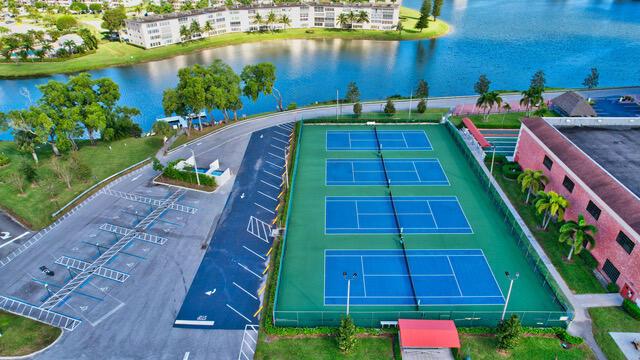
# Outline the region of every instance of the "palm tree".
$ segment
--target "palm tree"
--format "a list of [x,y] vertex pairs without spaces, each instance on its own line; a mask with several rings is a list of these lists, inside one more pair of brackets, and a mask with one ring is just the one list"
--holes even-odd
[[267,16],[266,22],[269,27],[270,32],[272,30],[272,26],[270,25],[277,23],[278,19],[276,15],[272,10]]
[[543,102],[541,102],[537,108],[533,113],[534,117],[535,116],[541,117],[544,116],[547,110],[547,105]]
[[212,21],[206,21],[204,26],[204,30],[208,36],[213,29],[211,22]]
[[476,105],[477,106],[486,110],[484,114],[484,121],[487,121],[491,110],[496,104],[499,106],[501,105],[503,101],[498,92],[494,91],[489,91],[491,92],[486,92],[480,95],[477,100]]
[[593,236],[597,233],[598,229],[594,225],[588,224],[584,218],[583,214],[578,214],[578,221],[570,220],[560,227],[560,231],[559,242],[566,243],[572,247],[567,258],[570,262],[573,253],[579,254],[585,246],[593,248],[595,245],[595,240]]
[[530,88],[521,92],[522,96],[520,103],[521,106],[525,106],[527,110],[527,116],[530,116],[530,111],[532,107],[537,107],[543,103],[543,99],[542,94],[540,90],[535,88]]
[[188,28],[184,25],[183,24],[180,28],[180,35],[183,41],[188,39],[190,36],[191,35],[190,32],[189,28]]
[[73,54],[74,52],[73,50],[75,49],[76,45],[75,41],[74,41],[70,39],[65,41],[62,44],[66,49],[69,54]]
[[200,25],[198,21],[194,20],[193,20],[190,25],[189,32],[193,35],[200,35],[201,31]]
[[347,18],[350,26],[348,27],[353,28],[353,23],[357,21],[358,19],[358,15],[353,11],[349,11],[347,14]]
[[561,195],[553,191],[546,192],[542,191],[538,191],[538,199],[535,204],[536,209],[539,214],[544,214],[542,224],[542,229],[547,229],[549,223],[552,218],[557,217],[558,220],[562,221],[564,217],[565,211],[569,206],[569,202]]
[[402,36],[402,32],[404,29],[404,27],[401,21],[398,21],[398,22],[395,28],[397,32],[398,31],[400,35],[401,36]]
[[503,115],[501,124],[501,128],[504,124],[504,121],[507,113],[511,111],[512,108],[510,104],[507,102],[508,103],[504,103],[503,107],[502,105]]
[[342,13],[338,16],[337,20],[337,24],[342,28],[346,28],[344,27],[349,24],[349,19],[347,15],[348,14]]
[[362,10],[358,13],[357,18],[357,22],[360,23],[369,23],[370,21],[369,17],[368,12]]
[[279,22],[283,24],[283,28],[285,29],[289,26],[291,25],[291,19],[286,15],[282,15]]
[[545,176],[541,170],[525,169],[523,173],[518,176],[517,180],[521,185],[521,191],[523,192],[527,191],[527,195],[525,203],[529,203],[530,196],[537,193],[542,190],[549,181],[548,177]]
[[46,55],[46,53],[42,48],[34,51],[34,55],[40,59],[42,61]]
[[253,19],[253,24],[256,25],[257,25],[259,32],[264,21],[262,17],[259,13],[256,13]]
[[53,49],[53,47],[50,42],[44,42],[41,47],[41,48],[45,53],[46,54],[51,53],[51,52]]

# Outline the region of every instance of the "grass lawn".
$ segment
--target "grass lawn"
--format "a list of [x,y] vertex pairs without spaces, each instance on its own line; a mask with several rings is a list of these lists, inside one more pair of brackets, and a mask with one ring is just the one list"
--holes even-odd
[[606,291],[593,274],[591,265],[589,264],[590,256],[586,251],[573,257],[571,262],[567,262],[565,259],[569,252],[569,247],[565,244],[560,243],[557,239],[559,235],[559,225],[554,223],[550,223],[548,230],[543,230],[538,227],[541,221],[533,205],[528,206],[524,206],[525,194],[520,191],[520,185],[515,181],[505,179],[500,172],[500,167],[494,168],[494,176],[512,203],[526,223],[533,234],[565,281],[572,291],[579,294],[592,293],[605,293]]
[[594,355],[585,343],[567,350],[562,348],[560,340],[555,337],[529,336],[523,337],[517,347],[505,353],[499,353],[496,349],[496,339],[492,336],[461,334],[461,347],[460,355],[470,355],[473,360],[514,359],[522,360],[553,359],[561,359],[565,360],[574,359],[595,359]]
[[448,112],[448,108],[428,108],[426,112],[421,114],[414,110],[411,113],[411,119],[409,120],[409,111],[399,111],[391,115],[386,114],[382,112],[372,112],[362,113],[359,117],[351,114],[341,116],[336,120],[335,116],[314,119],[308,122],[317,122],[328,123],[339,122],[358,122],[377,121],[381,122],[388,121],[402,121],[403,123],[410,122],[415,122],[419,123],[424,122],[440,122],[443,115]]
[[[469,117],[478,128],[513,128],[515,129],[520,128],[521,120],[526,116],[526,112],[510,112],[512,113],[500,114],[490,114],[485,122],[483,115],[477,115],[455,116],[451,117],[451,121],[458,127],[462,124],[462,118]],[[548,117],[554,117],[558,116],[554,111],[546,110],[543,116]]]
[[414,29],[415,23],[419,15],[417,11],[402,7],[401,16],[404,20],[405,31],[401,34],[396,31],[323,29],[290,29],[282,31],[258,33],[231,33],[190,42],[183,44],[177,44],[147,50],[119,42],[101,43],[99,49],[94,53],[77,58],[58,62],[28,62],[15,64],[11,63],[0,63],[0,78],[12,78],[60,73],[69,73],[89,70],[119,65],[128,65],[168,58],[183,54],[205,49],[252,42],[283,39],[329,39],[333,38],[348,39],[391,40],[408,40],[439,37],[449,32],[449,27],[447,23],[440,20],[430,23],[430,27],[421,32]]
[[613,339],[608,332],[640,332],[640,321],[634,319],[624,311],[622,307],[601,307],[599,308],[590,308],[589,313],[593,323],[593,333],[596,341],[609,360],[623,360],[626,358],[618,347]]
[[85,182],[74,180],[70,189],[54,175],[50,167],[52,154],[49,146],[42,146],[38,153],[40,160],[38,168],[39,183],[28,186],[24,194],[20,194],[9,180],[10,174],[19,172],[21,162],[33,162],[30,154],[24,154],[17,151],[13,142],[0,142],[0,153],[4,153],[12,159],[11,163],[4,167],[0,168],[0,205],[31,227],[37,229],[45,227],[52,221],[51,214],[93,184],[127,167],[155,154],[162,144],[162,140],[156,136],[145,138],[130,138],[113,142],[109,144],[100,142],[95,146],[91,146],[86,142],[81,142],[78,154],[80,161],[90,167],[92,171],[92,179]]
[[254,358],[257,360],[294,359],[303,360],[307,359],[311,360],[356,359],[394,359],[394,339],[390,337],[371,337],[359,338],[357,344],[351,354],[345,355],[340,352],[333,337],[280,338],[271,338],[267,341],[265,335],[261,335],[259,340]]
[[47,346],[57,339],[62,330],[26,318],[0,311],[0,332],[2,335],[0,338],[0,356],[18,356],[30,354]]

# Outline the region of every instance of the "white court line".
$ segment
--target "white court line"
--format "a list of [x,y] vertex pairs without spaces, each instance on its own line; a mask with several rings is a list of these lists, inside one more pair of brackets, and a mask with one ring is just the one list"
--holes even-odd
[[263,260],[267,260],[264,257],[247,247],[243,245],[243,249],[244,248],[250,252]]
[[285,159],[284,157],[274,154],[270,152],[267,153],[269,154],[284,161]]
[[256,300],[258,300],[257,297],[256,297],[249,292],[245,289],[241,287],[241,286],[234,282],[231,283],[241,290]]
[[258,193],[272,200],[277,201],[278,201],[277,199],[260,191],[258,191]]
[[363,257],[361,254],[360,258],[361,262],[361,266],[362,276],[363,282],[364,296],[367,297],[366,290],[366,279],[365,281],[366,275],[364,270]]
[[29,231],[28,231],[24,233],[5,243],[1,245],[0,244],[0,248],[2,248],[14,242],[30,233]]
[[264,170],[262,171],[280,180],[283,177],[274,174],[268,171]]
[[254,204],[263,209],[271,213],[271,214],[275,214],[275,212],[255,202],[254,203]]
[[261,279],[261,276],[260,276],[254,272],[244,265],[240,263],[238,263],[238,265],[246,270],[255,276],[259,279]]
[[252,323],[252,321],[234,308],[228,304],[226,304],[226,306],[243,318],[250,323]]
[[259,180],[263,183],[275,189],[276,189],[280,190],[279,189],[278,187],[267,182],[263,180]]
[[266,161],[264,162],[280,169],[284,168],[283,167],[282,165],[278,165],[272,162],[264,160]]

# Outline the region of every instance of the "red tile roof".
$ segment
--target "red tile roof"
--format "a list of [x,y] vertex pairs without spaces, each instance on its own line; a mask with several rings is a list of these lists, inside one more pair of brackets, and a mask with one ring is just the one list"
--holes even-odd
[[460,348],[460,343],[458,333],[454,322],[450,320],[425,320],[399,319],[398,323],[400,334],[400,344],[402,348]]
[[535,136],[541,141],[606,204],[636,232],[640,234],[640,200],[634,196],[632,192],[621,184],[587,155],[580,150],[577,146],[562,135],[558,129],[539,118],[530,118],[522,120],[523,125],[532,131]]

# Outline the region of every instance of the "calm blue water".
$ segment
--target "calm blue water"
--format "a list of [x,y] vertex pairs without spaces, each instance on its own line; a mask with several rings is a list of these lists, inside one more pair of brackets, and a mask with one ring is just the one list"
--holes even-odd
[[[162,115],[161,100],[163,90],[176,84],[176,73],[179,68],[197,63],[206,64],[219,57],[239,71],[244,65],[264,61],[274,62],[278,70],[277,87],[284,93],[285,103],[294,101],[301,105],[318,100],[335,98],[336,88],[343,92],[348,81],[357,81],[364,99],[380,98],[395,94],[408,94],[417,79],[424,78],[430,82],[432,95],[461,95],[471,93],[473,84],[480,73],[486,73],[493,82],[493,87],[501,89],[520,89],[526,87],[533,72],[540,68],[546,72],[549,86],[578,87],[591,67],[597,67],[601,74],[600,86],[638,85],[640,81],[640,2],[627,1],[495,0],[446,0],[442,18],[452,23],[454,30],[448,36],[435,40],[395,42],[328,40],[322,41],[288,40],[231,46],[146,64],[93,71],[94,77],[109,76],[119,84],[123,95],[121,104],[137,107],[143,111],[138,120],[147,130],[155,118]],[[20,95],[21,89],[28,89],[33,101],[39,96],[35,85],[46,82],[49,78],[20,80],[0,80],[0,111],[24,107],[29,101]],[[275,110],[274,98],[262,98],[255,104],[245,101],[244,114]],[[405,4],[418,9],[421,1],[409,0]],[[50,77],[64,81],[66,75]]]

